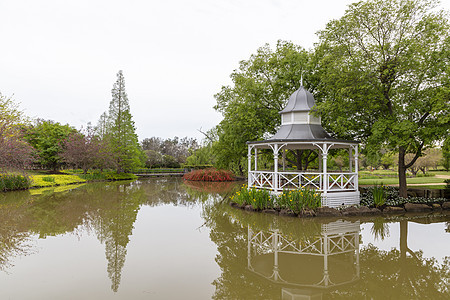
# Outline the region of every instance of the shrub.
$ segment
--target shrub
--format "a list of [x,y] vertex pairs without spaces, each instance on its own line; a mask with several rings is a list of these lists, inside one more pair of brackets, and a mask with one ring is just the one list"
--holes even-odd
[[[388,186],[383,186],[385,199],[385,204],[391,206],[401,206],[407,203],[417,203],[424,204],[441,203],[447,200],[443,198],[435,198],[413,197],[403,198],[399,197],[398,193],[398,189],[396,187]],[[366,206],[374,206],[376,205],[374,201],[373,193],[374,187],[368,187],[366,192],[362,193],[360,197],[360,204]]]
[[200,181],[233,181],[234,177],[230,171],[224,170],[216,170],[218,169],[208,168],[210,169],[206,169],[194,170],[184,175],[183,177],[185,180]]
[[[383,186],[385,203],[387,205],[394,205],[391,203],[395,203],[399,198],[398,192],[398,188],[391,186]],[[374,201],[373,192],[374,186],[373,186],[366,188],[366,191],[361,194],[360,199],[360,204],[366,206],[374,206]]]
[[0,174],[0,191],[8,191],[26,189],[30,187],[31,183],[30,179],[28,176],[17,174]]

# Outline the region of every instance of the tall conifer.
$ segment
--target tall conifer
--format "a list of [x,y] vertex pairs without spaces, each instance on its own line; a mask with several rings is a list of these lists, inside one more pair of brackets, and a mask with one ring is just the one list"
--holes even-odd
[[125,91],[125,82],[122,70],[117,73],[117,79],[113,86],[112,93],[112,99],[110,103],[109,111],[105,131],[113,152],[114,152],[117,165],[117,172],[129,171],[139,166],[140,164],[140,149],[134,123],[130,111],[130,107],[127,95]]

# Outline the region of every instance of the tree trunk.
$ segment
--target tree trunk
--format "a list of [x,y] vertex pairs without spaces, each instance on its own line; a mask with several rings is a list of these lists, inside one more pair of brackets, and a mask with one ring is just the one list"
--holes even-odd
[[296,150],[297,167],[298,172],[303,170],[302,162],[303,154],[303,150]]
[[398,167],[399,187],[399,196],[405,198],[407,198],[407,190],[406,173],[407,167],[406,169],[405,162],[405,150],[403,147],[399,147],[399,154]]

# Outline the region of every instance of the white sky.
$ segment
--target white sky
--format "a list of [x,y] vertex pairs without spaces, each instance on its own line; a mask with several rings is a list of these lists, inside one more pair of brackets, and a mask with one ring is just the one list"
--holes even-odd
[[[184,136],[203,138],[197,129],[207,130],[220,122],[222,116],[214,111],[215,100],[213,95],[220,91],[221,86],[230,84],[229,74],[238,67],[239,61],[247,59],[259,47],[267,43],[274,47],[278,39],[289,40],[310,50],[317,39],[315,32],[324,28],[327,22],[342,16],[348,4],[357,1],[345,0],[169,0],[162,1],[146,0],[78,0],[74,1],[52,0],[0,0],[0,92],[15,99],[28,116],[50,119],[79,128],[89,122],[96,124],[100,115],[109,108],[112,87],[119,69],[123,70],[132,113],[140,140],[153,136],[167,137]],[[443,0],[443,7],[450,9],[450,0]]]

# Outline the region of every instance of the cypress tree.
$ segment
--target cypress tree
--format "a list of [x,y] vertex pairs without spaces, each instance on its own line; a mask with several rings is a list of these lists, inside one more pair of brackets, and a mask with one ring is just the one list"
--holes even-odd
[[117,79],[113,86],[112,93],[112,99],[110,104],[106,127],[104,129],[106,133],[106,137],[110,144],[117,166],[117,172],[131,171],[133,169],[140,166],[140,149],[137,135],[135,132],[135,125],[130,112],[130,107],[127,95],[125,91],[125,82],[122,70],[117,73]]

